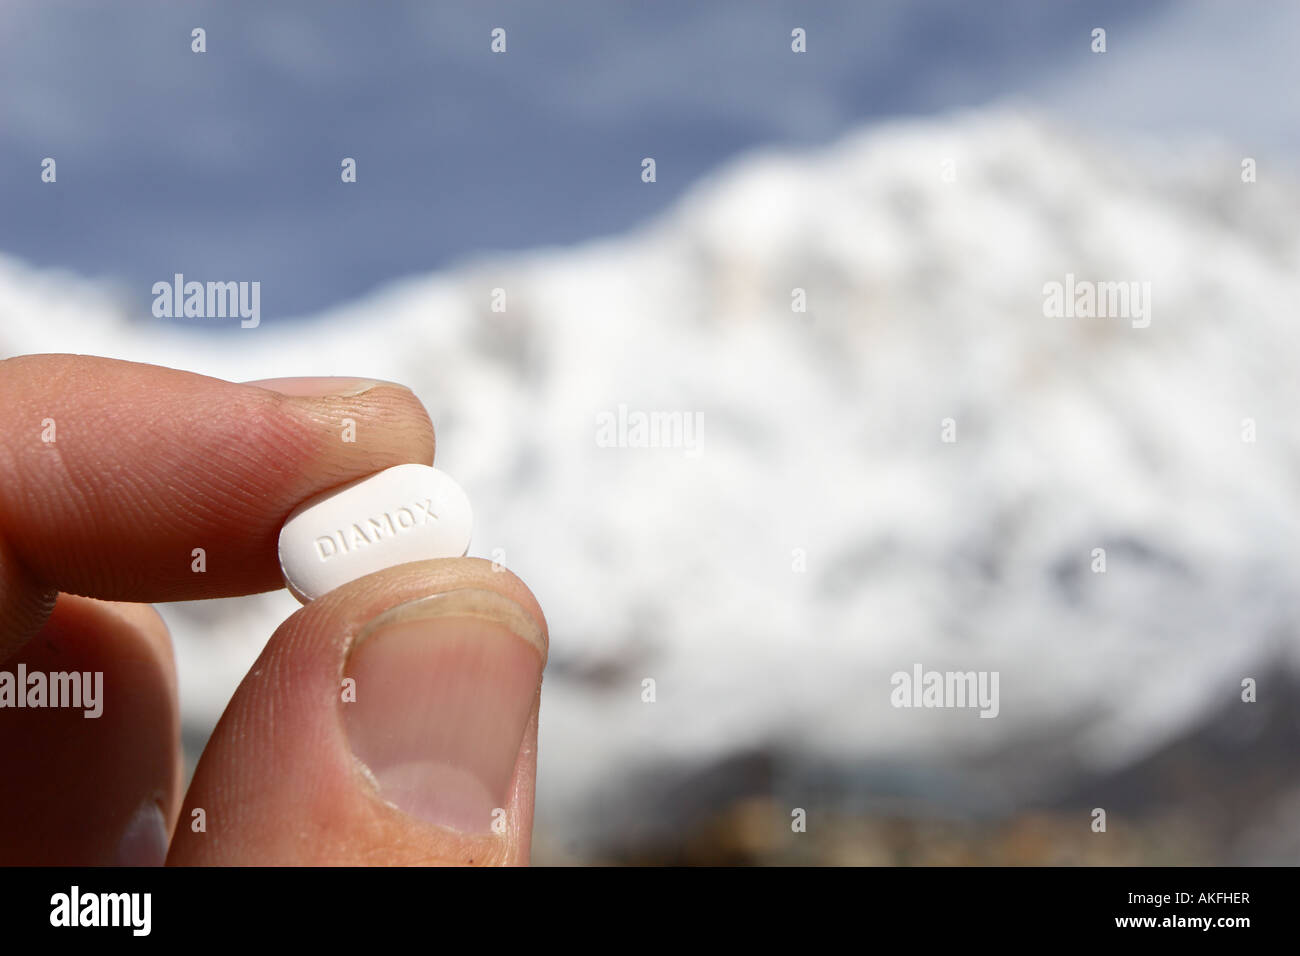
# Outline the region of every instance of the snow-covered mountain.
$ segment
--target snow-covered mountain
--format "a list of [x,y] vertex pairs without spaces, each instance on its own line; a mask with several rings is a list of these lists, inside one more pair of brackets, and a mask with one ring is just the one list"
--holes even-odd
[[[1295,305],[1300,299],[1300,187],[1261,167],[1258,182],[1242,182],[1242,154],[1214,144],[1108,142],[1008,110],[867,128],[818,153],[755,153],[701,182],[668,214],[621,238],[483,261],[405,282],[311,320],[201,335],[148,317],[146,290],[121,291],[0,259],[0,350],[78,351],[171,365],[238,380],[293,374],[361,374],[411,383],[439,428],[439,462],[469,490],[479,522],[470,554],[498,557],[533,586],[549,616],[553,643],[542,716],[538,825],[573,848],[638,819],[670,821],[675,810],[641,784],[661,769],[700,766],[764,747],[851,769],[877,762],[998,771],[990,800],[1014,807],[1064,776],[1115,771],[1239,697],[1241,679],[1297,657],[1300,427]],[[178,641],[186,723],[200,740],[264,639],[297,603],[287,593],[163,608]],[[971,711],[893,708],[891,674],[923,668],[1000,672],[1000,713],[987,721]],[[1149,283],[1149,320],[1045,316],[1046,283]],[[701,415],[698,455],[685,448],[604,447],[596,422],[620,409]],[[656,702],[642,702],[643,679],[655,680]]]

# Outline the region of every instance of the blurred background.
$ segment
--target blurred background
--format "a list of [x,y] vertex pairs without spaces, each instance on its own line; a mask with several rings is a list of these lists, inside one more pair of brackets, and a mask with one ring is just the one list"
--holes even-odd
[[[303,374],[365,375],[411,384],[436,422],[439,463],[468,489],[479,522],[470,553],[504,562],[535,590],[553,639],[542,710],[535,863],[1300,863],[1300,520],[1296,305],[1300,298],[1298,7],[1287,2],[765,2],[53,3],[13,0],[0,8],[0,356],[64,350],[163,364],[236,380]],[[176,639],[190,765],[239,680],[296,600],[283,593],[161,607]],[[152,285],[179,273],[193,280],[261,282],[261,321],[154,318]],[[915,668],[999,673],[999,714],[891,706],[891,675]],[[1150,320],[1044,316],[1045,283],[1150,282]],[[700,421],[697,447],[606,447],[596,422],[621,408]],[[356,160],[356,183],[341,182],[343,158]]]

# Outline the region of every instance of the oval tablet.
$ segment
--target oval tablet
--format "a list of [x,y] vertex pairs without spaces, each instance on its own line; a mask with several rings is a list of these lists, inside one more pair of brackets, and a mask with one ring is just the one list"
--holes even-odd
[[402,563],[435,558],[464,556],[469,546],[473,514],[466,494],[448,475],[432,467],[418,464],[404,464],[364,477],[305,501],[289,515],[279,534],[279,560],[288,590],[305,603],[353,579]]

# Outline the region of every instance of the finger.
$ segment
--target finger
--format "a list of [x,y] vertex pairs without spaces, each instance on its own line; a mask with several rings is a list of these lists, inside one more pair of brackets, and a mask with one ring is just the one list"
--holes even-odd
[[146,605],[116,604],[61,594],[47,623],[22,651],[0,666],[0,817],[0,864],[49,865],[161,864],[179,805],[183,779],[176,677],[169,636],[158,613]]
[[237,691],[202,756],[184,803],[168,862],[172,864],[342,865],[527,863],[531,835],[540,680],[547,647],[546,622],[535,600],[520,580],[479,559],[444,559],[403,565],[356,580],[307,605],[281,626]]
[[298,386],[267,382],[294,394],[153,366],[84,356],[36,355],[0,362],[0,555],[0,635],[17,634],[0,657],[39,626],[56,590],[118,601],[152,602],[247,594],[282,586],[276,555],[276,535],[286,515],[302,500],[337,485],[398,463],[432,463],[435,437],[427,414],[411,391],[390,383],[350,379],[297,380]]

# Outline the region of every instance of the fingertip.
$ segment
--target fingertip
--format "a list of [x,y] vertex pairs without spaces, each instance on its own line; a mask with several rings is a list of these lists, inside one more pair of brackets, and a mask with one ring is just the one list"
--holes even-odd
[[545,620],[535,600],[519,578],[474,559],[444,559],[403,565],[350,582],[301,609],[278,630],[236,694],[200,761],[181,819],[193,808],[206,808],[208,833],[195,835],[179,828],[171,863],[384,864],[494,864],[527,862],[532,822],[538,705],[546,642]]
[[[0,784],[0,860],[6,863],[84,865],[161,860],[158,833],[175,820],[182,787],[179,707],[173,658],[165,629],[152,609],[129,609],[63,593],[40,633],[4,665],[11,676],[21,669],[27,676],[27,707],[0,711],[0,750],[5,756],[5,773]],[[156,805],[156,815],[142,811]]]

